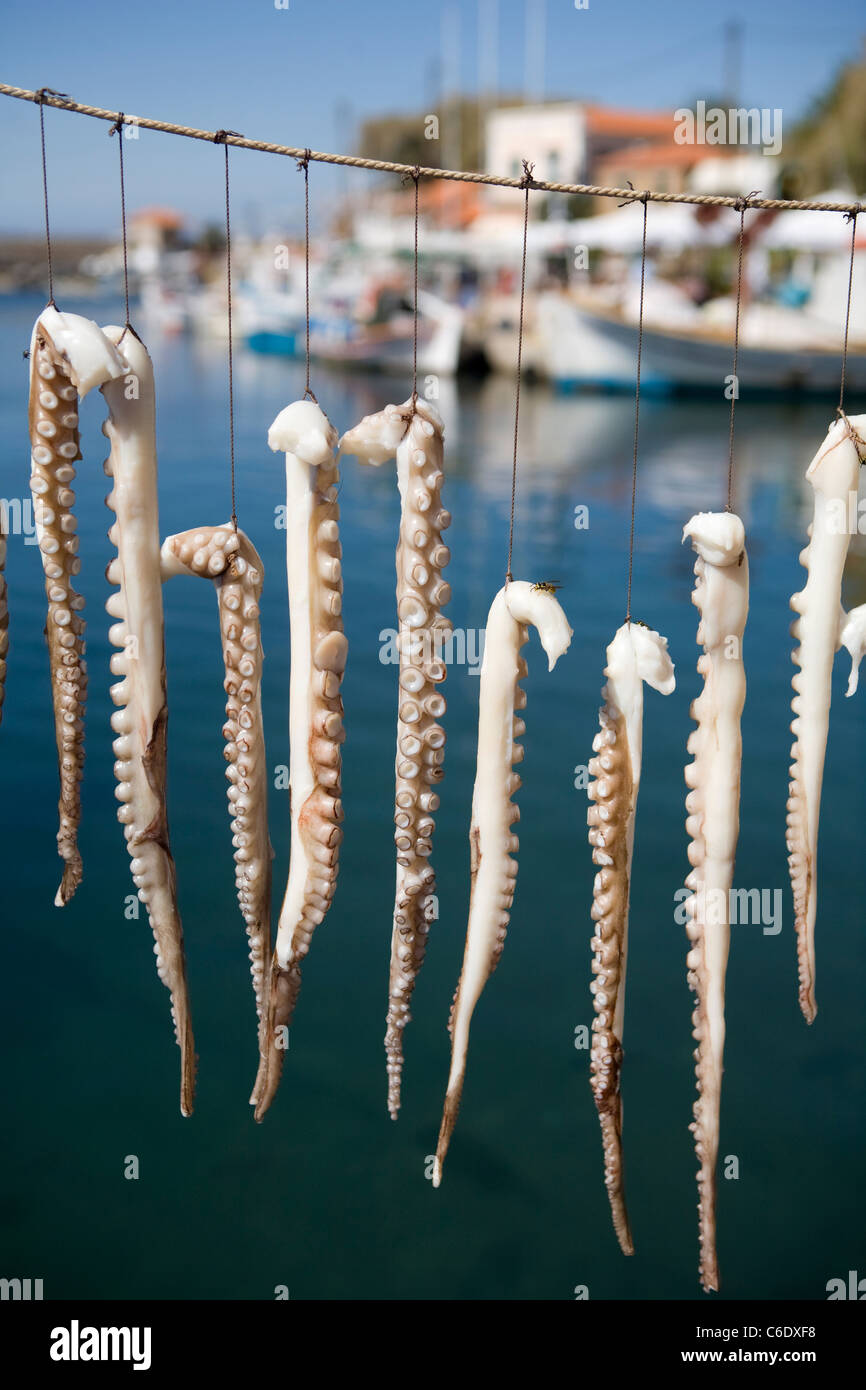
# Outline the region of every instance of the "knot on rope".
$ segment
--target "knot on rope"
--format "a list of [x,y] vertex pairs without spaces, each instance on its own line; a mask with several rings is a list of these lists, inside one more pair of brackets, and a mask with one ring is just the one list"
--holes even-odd
[[529,189],[536,186],[533,178],[534,164],[535,163],[522,159],[523,173],[519,186],[525,189]]
[[619,209],[628,206],[635,202],[641,202],[645,208],[653,195],[652,190],[646,189],[640,193],[635,190],[632,180],[626,180],[629,189],[635,193],[634,198],[628,198],[623,202],[618,204]]
[[67,95],[49,87],[43,87],[37,90],[36,95],[37,101],[40,106],[44,105],[46,98],[50,97],[62,101],[67,102],[72,99]]
[[119,350],[120,346],[127,334],[131,334],[133,338],[144,346],[143,341],[131,322],[127,322],[124,327],[123,331],[116,345]]
[[851,223],[856,223],[857,216],[864,211],[864,205],[858,202],[858,203],[852,206],[844,215],[844,221]]
[[125,117],[124,112],[119,112],[117,116],[114,124],[110,126],[108,133],[110,137],[115,135],[121,133]]
[[306,174],[308,170],[311,157],[311,151],[309,147],[305,147],[303,156],[297,159],[296,164],[297,170]]
[[866,442],[854,427],[850,419],[845,412],[843,406],[841,405],[836,408],[836,416],[843,422],[848,435],[855,447],[861,464],[866,463]]
[[220,129],[213,135],[213,143],[221,143],[226,145],[228,137],[244,138],[241,133],[233,130]]

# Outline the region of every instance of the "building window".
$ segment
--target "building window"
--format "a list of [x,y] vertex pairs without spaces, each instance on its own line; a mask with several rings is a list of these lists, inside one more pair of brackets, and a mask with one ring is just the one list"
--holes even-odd
[[558,150],[550,150],[547,157],[548,179],[552,182],[558,182],[560,178],[561,167],[560,162],[560,154]]

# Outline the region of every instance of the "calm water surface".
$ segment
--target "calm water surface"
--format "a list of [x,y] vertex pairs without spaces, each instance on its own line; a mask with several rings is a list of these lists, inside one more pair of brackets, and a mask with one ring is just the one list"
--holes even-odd
[[[63,913],[56,909],[56,776],[39,552],[17,535],[9,541],[10,655],[0,759],[3,870],[2,1019],[7,1134],[1,1156],[2,1274],[43,1278],[46,1297],[272,1298],[277,1284],[299,1299],[570,1299],[580,1284],[596,1299],[697,1298],[695,1161],[690,1136],[693,1066],[684,930],[674,920],[674,895],[687,873],[683,774],[690,702],[698,691],[691,549],[680,547],[681,526],[694,511],[724,505],[727,403],[644,403],[633,612],[668,636],[679,685],[668,699],[647,693],[644,768],[633,880],[624,1089],[629,1203],[638,1253],[624,1260],[611,1233],[586,1053],[574,1047],[575,1029],[589,1022],[591,864],[575,768],[587,761],[596,724],[605,648],[624,613],[632,417],[627,399],[559,398],[540,388],[524,394],[514,574],[556,580],[576,636],[552,676],[531,637],[519,881],[505,955],[476,1012],[463,1108],[439,1192],[424,1177],[435,1144],[448,1063],[447,1017],[462,955],[469,883],[468,833],[479,681],[465,666],[449,669],[446,772],[435,840],[440,907],[407,1033],[403,1112],[396,1126],[387,1118],[382,1048],[393,884],[392,801],[395,669],[380,662],[380,632],[394,624],[394,550],[399,507],[393,467],[367,471],[347,460],[341,494],[349,665],[344,683],[346,832],[337,898],[308,959],[281,1091],[264,1125],[253,1124],[247,1101],[254,1070],[254,1021],[244,933],[234,896],[222,752],[222,665],[211,586],[177,581],[166,588],[171,820],[200,1065],[196,1114],[184,1122],[177,1111],[178,1059],[146,921],[124,917],[131,881],[113,794],[105,570],[109,558],[100,395],[85,401],[78,495],[90,676],[83,826],[84,883]],[[728,1037],[720,1152],[738,1158],[739,1177],[718,1183],[722,1298],[824,1298],[827,1279],[866,1268],[863,1188],[866,953],[864,946],[866,716],[837,667],[822,830],[817,1023],[809,1030],[799,1015],[784,839],[790,713],[789,594],[802,583],[798,559],[809,511],[802,475],[829,422],[828,405],[749,403],[747,382],[737,416],[737,507],[746,522],[751,569],[738,886],[782,890],[782,931],[734,927],[727,991]],[[513,387],[492,379],[444,395],[454,626],[480,629],[503,574],[507,539]],[[283,461],[265,443],[272,417],[303,389],[297,365],[239,354],[236,370],[238,514],[266,562],[264,706],[270,765],[288,764],[288,658],[284,534],[273,525],[284,487]],[[227,519],[229,514],[224,351],[168,340],[151,344],[157,378],[162,532]],[[0,493],[27,495],[26,348],[38,302],[7,301],[0,311]],[[315,391],[339,431],[408,391],[407,382],[315,371]],[[276,917],[288,863],[288,794],[272,793]],[[866,599],[866,553],[854,547],[846,579],[848,605]],[[126,1156],[138,1156],[140,1179],[124,1179]],[[116,321],[117,308],[89,308],[100,322]],[[589,506],[589,528],[574,528],[579,505]]]

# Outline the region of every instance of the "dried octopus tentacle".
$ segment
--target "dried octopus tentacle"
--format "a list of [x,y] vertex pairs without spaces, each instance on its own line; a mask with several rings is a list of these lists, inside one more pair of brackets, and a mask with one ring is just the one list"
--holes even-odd
[[489,611],[480,682],[478,748],[470,830],[471,868],[471,894],[464,959],[449,1021],[452,1044],[451,1063],[433,1173],[433,1186],[440,1186],[442,1168],[459,1110],[465,1074],[471,1018],[482,991],[501,955],[513,899],[518,864],[510,854],[518,850],[518,837],[510,831],[518,817],[518,807],[509,800],[522,783],[512,764],[522,761],[524,748],[514,740],[525,731],[525,722],[514,713],[525,708],[526,694],[518,682],[529,670],[520,652],[528,637],[528,623],[536,626],[551,669],[568,647],[573,632],[554,594],[524,581],[510,581],[497,595]]
[[340,689],[349,649],[342,627],[342,586],[338,496],[337,434],[316,402],[301,400],[284,409],[268,431],[270,448],[286,452],[286,542],[291,644],[290,707],[290,794],[292,829],[290,864],[270,976],[268,1017],[260,1066],[251,1097],[257,1121],[262,1119],[277,1089],[285,1055],[285,1040],[300,990],[302,963],[307,954],[315,927],[323,920],[335,893],[342,836],[341,745],[345,737]]
[[385,1041],[389,1114],[396,1120],[400,1108],[404,1029],[410,1020],[411,997],[424,959],[429,930],[435,911],[435,875],[430,861],[435,814],[440,802],[434,788],[442,780],[446,735],[440,722],[447,704],[437,688],[447,673],[442,650],[451,633],[451,623],[441,613],[451,596],[450,586],[441,578],[451,554],[440,538],[452,519],[441,503],[444,428],[439,414],[428,402],[412,400],[365,418],[341,439],[341,452],[355,454],[362,462],[378,465],[395,456],[402,510],[396,555],[399,671],[395,803],[396,884],[390,958],[389,999]]
[[166,803],[167,721],[163,607],[162,603],[153,368],[145,347],[131,331],[107,326],[105,336],[123,349],[129,374],[102,387],[110,415],[102,430],[111,445],[104,469],[114,485],[105,502],[117,516],[108,533],[118,553],[107,568],[106,577],[116,587],[105,608],[115,621],[108,634],[117,651],[111,656],[110,670],[121,679],[109,691],[116,709],[112,716],[119,821],[123,824],[133,879],[154,933],[158,975],[169,990],[176,1038],[181,1051],[181,1113],[192,1114],[195,1082],[195,1052],[188,993],[182,926],[177,905],[175,865],[171,854]]
[[665,695],[675,688],[674,669],[667,652],[667,639],[639,623],[625,622],[608,647],[599,730],[592,745],[595,756],[590,759],[589,807],[587,817],[593,861],[598,867],[593,890],[592,917],[595,923],[592,990],[595,1014],[590,1064],[591,1085],[601,1125],[605,1178],[616,1236],[625,1255],[634,1251],[626,1206],[623,1175],[621,1074],[630,887],[635,818],[641,771],[644,681]]
[[704,1290],[719,1289],[715,1211],[721,1087],[725,1030],[724,1007],[725,976],[730,938],[730,897],[738,835],[741,758],[740,718],[747,690],[741,645],[748,613],[749,589],[744,526],[733,513],[700,513],[683,528],[697,553],[692,601],[701,612],[696,641],[704,648],[696,666],[705,684],[690,709],[697,726],[686,745],[695,760],[685,767],[688,850],[691,871],[684,882],[690,893],[684,904],[686,914],[688,982],[696,997],[693,1021],[698,1096],[692,1126],[698,1160],[700,1275]]
[[228,525],[196,528],[166,538],[161,551],[163,579],[184,573],[210,579],[216,587],[225,667],[226,719],[224,730],[228,804],[234,849],[236,890],[249,941],[249,953],[259,1027],[259,1056],[263,1056],[267,1008],[267,966],[271,947],[270,910],[273,852],[267,830],[267,767],[261,705],[262,651],[259,616],[264,573],[261,558],[245,533]]
[[[846,616],[840,607],[842,577],[850,540],[849,509],[852,497],[856,500],[860,461],[857,448],[846,420],[835,421],[805,474],[814,491],[814,517],[808,529],[809,541],[799,558],[807,573],[805,588],[791,598],[791,607],[798,615],[790,630],[797,643],[791,658],[800,669],[792,677],[793,742],[787,817],[787,845],[794,903],[797,944],[800,1007],[809,1024],[815,1019],[815,925],[817,909],[817,851],[820,807],[831,698],[833,656],[843,642],[852,653],[852,675],[847,694],[856,689],[856,667],[862,654],[865,605]],[[866,437],[866,415],[852,418],[849,425]]]
[[80,811],[80,786],[84,763],[84,721],[86,689],[84,598],[75,591],[72,580],[80,572],[72,483],[75,477],[75,461],[81,458],[77,403],[90,389],[122,376],[126,369],[124,360],[95,323],[74,314],[62,314],[51,305],[40,313],[31,338],[29,421],[32,473],[30,481],[37,537],[42,559],[48,603],[46,634],[48,644],[60,782],[58,852],[65,865],[55,904],[62,907],[73,895],[83,875],[77,840]]

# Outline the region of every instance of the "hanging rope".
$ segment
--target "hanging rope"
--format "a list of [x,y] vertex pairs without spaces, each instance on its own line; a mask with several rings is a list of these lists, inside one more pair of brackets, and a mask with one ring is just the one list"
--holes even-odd
[[844,399],[846,384],[847,362],[854,264],[856,235],[857,211],[853,210],[844,215],[851,224],[851,236],[844,333],[839,404],[837,410],[838,415],[844,417]]
[[215,143],[224,144],[225,162],[226,264],[227,286],[228,360],[230,456],[231,490],[231,520],[236,534],[238,529],[236,505],[234,417],[233,386],[233,351],[232,306],[231,250],[230,201],[229,161],[227,137],[238,133],[221,129],[213,137]]
[[309,224],[309,172],[310,152],[308,148],[301,159],[297,161],[297,168],[304,173],[305,195],[305,347],[306,381],[303,397],[317,404],[317,399],[311,388],[310,379],[311,367],[310,344],[310,247]]
[[419,169],[417,165],[413,171],[414,191],[414,262],[413,333],[413,375],[412,408],[414,413],[417,404],[418,394],[417,386],[418,374],[418,306],[419,250]]
[[513,579],[512,568],[512,558],[516,495],[519,418],[520,395],[524,325],[525,295],[530,188],[535,186],[532,177],[533,165],[523,159],[524,174],[520,185],[524,188],[524,209],[518,341],[512,469],[508,556],[505,579],[506,585]]
[[839,404],[836,411],[837,417],[843,421],[849,436],[857,450],[861,463],[866,462],[866,441],[858,434],[844,410],[844,400],[846,385],[847,363],[855,248],[857,211],[853,210],[845,215],[851,223],[851,237],[842,358]]
[[637,355],[633,457],[630,529],[628,567],[626,622],[631,623],[631,602],[635,527],[639,423],[644,304],[646,262],[648,194],[645,192],[642,198],[643,206],[643,219]]
[[123,133],[124,113],[120,112],[117,117],[116,123],[109,128],[109,137],[118,134],[120,195],[121,201],[122,238],[123,273],[124,283],[125,317],[124,337],[127,331],[135,332],[130,322],[127,229],[125,190],[123,142]]
[[44,107],[46,98],[52,97],[59,101],[65,102],[69,99],[63,94],[48,88],[43,88],[33,95],[39,105],[44,215],[47,257],[49,292],[48,304],[56,308],[53,285],[53,270],[47,178],[47,164],[44,119]]
[[[394,162],[324,152],[247,139],[232,132],[226,132],[233,146],[298,159],[309,155],[309,161],[412,177],[416,167]],[[641,201],[644,196],[631,189],[596,185],[533,181],[536,190],[569,195],[582,195]],[[418,170],[419,177],[519,189],[524,187],[523,180],[479,173],[420,166]],[[808,210],[845,212],[865,210],[863,204],[811,200],[761,199],[749,197],[748,207],[778,210]],[[725,195],[649,191],[648,200],[659,203],[738,207],[743,199]],[[138,128],[160,131],[186,138],[215,142],[215,132],[146,117],[135,117]],[[74,113],[113,122],[116,112],[76,102],[46,90],[46,104],[60,107]],[[0,95],[32,102],[41,100],[38,92],[0,83]]]
[[744,225],[745,212],[750,203],[750,199],[740,198],[737,204],[740,215],[740,221],[738,239],[738,262],[737,269],[733,364],[732,370],[727,493],[726,512],[732,512],[735,410],[739,392],[738,369],[739,335],[742,288]]

